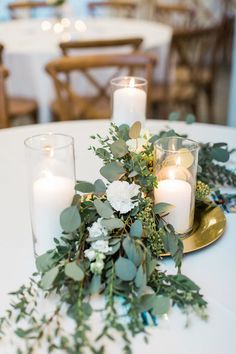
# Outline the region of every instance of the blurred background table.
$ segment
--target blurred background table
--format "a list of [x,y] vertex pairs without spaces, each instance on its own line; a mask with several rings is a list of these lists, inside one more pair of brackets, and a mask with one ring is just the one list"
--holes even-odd
[[[143,38],[142,50],[154,52],[158,58],[158,63],[155,73],[155,81],[161,81],[164,79],[168,56],[168,52],[172,34],[172,29],[168,25],[141,20],[120,18],[89,18],[85,20],[71,19],[65,20],[65,28],[60,27],[55,19],[47,20],[28,19],[26,20],[17,20],[5,23],[0,23],[0,42],[5,43],[4,63],[13,74],[8,78],[8,92],[12,95],[22,95],[25,97],[34,97],[37,101],[39,105],[39,122],[46,122],[50,120],[49,107],[49,103],[52,99],[53,95],[53,91],[52,84],[44,69],[45,65],[51,60],[60,55],[59,42],[70,39],[79,40],[86,40],[134,37],[138,36]],[[106,49],[95,50],[91,53],[95,54]],[[86,55],[86,50],[84,49],[79,52]],[[78,85],[86,85],[78,80]]]
[[[91,143],[90,136],[95,133],[106,135],[109,125],[108,121],[81,121],[75,122],[49,123],[51,124],[6,129],[0,130],[0,157],[1,163],[0,186],[0,202],[1,224],[0,245],[1,313],[8,306],[9,300],[7,293],[14,290],[27,280],[34,270],[34,263],[28,200],[26,166],[24,155],[24,139],[30,136],[50,131],[72,135],[75,139],[75,146],[77,175],[77,179],[93,181],[99,177],[100,162],[88,148]],[[206,323],[195,317],[190,317],[191,321],[189,328],[184,328],[186,318],[174,308],[168,320],[161,322],[159,328],[150,328],[150,343],[146,345],[140,336],[133,341],[134,354],[147,353],[170,354],[223,354],[234,354],[236,345],[235,329],[236,325],[236,304],[235,300],[236,290],[236,259],[235,255],[236,243],[235,233],[236,223],[235,214],[226,214],[227,226],[224,236],[212,245],[197,252],[186,255],[183,264],[183,273],[192,278],[201,288],[209,304],[209,319]],[[231,148],[235,147],[236,137],[236,129],[213,125],[199,124],[187,125],[183,122],[177,123],[167,123],[180,134],[186,133],[191,138],[203,142],[218,142],[223,140],[227,142]],[[167,127],[166,121],[147,121],[147,127],[153,134]],[[108,342],[108,353],[121,354],[121,341]],[[9,351],[6,347],[0,348],[0,354],[11,354],[15,351],[11,345]],[[166,265],[170,271],[174,270],[171,260],[165,260]],[[232,167],[236,168],[236,157],[234,153],[231,161]],[[95,334],[99,327],[99,322],[94,320],[94,326]]]

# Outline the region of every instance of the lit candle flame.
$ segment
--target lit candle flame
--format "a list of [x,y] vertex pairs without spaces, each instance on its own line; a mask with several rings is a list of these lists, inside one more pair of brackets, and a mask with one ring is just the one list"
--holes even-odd
[[45,145],[43,146],[43,150],[46,156],[47,154],[49,157],[53,157],[54,155],[54,150],[52,146],[50,145]]
[[134,88],[135,86],[135,79],[133,78],[131,78],[129,83],[129,87]]

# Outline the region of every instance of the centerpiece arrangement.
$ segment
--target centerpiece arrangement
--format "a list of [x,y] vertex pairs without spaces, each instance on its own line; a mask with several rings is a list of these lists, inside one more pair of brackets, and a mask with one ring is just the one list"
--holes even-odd
[[[60,215],[62,234],[54,239],[54,247],[36,258],[38,272],[34,274],[28,286],[23,286],[13,294],[12,307],[1,321],[0,333],[3,340],[10,327],[20,340],[17,353],[36,353],[42,344],[46,345],[45,352],[51,353],[57,350],[63,350],[67,353],[74,354],[89,352],[101,354],[106,352],[102,342],[104,337],[114,340],[114,330],[120,334],[124,341],[123,353],[131,353],[131,337],[144,332],[144,338],[148,341],[148,325],[157,325],[160,317],[168,312],[172,306],[177,306],[185,313],[194,312],[205,320],[207,302],[203,297],[198,286],[180,271],[183,257],[183,241],[167,218],[175,208],[171,203],[155,202],[153,192],[158,190],[158,184],[156,167],[159,161],[154,155],[154,147],[159,138],[181,137],[172,130],[163,131],[156,135],[151,136],[149,132],[142,132],[140,123],[136,122],[132,126],[111,124],[108,136],[93,135],[95,146],[89,148],[104,162],[100,172],[103,178],[92,182],[76,181],[74,200]],[[225,143],[200,145],[198,177],[195,195],[198,207],[212,207],[208,197],[211,187],[218,183],[236,185],[236,175],[222,164],[228,161],[230,153]],[[95,342],[91,341],[91,321],[96,310],[94,306],[94,295],[103,295],[99,312],[101,316],[101,331]],[[176,274],[169,274],[160,267],[162,255],[168,253],[176,265]],[[43,313],[40,303],[42,297],[55,305],[48,313]],[[195,160],[189,151],[185,157],[185,167]],[[64,318],[74,319],[69,329],[64,326]],[[183,208],[189,208],[190,202],[183,204]],[[47,235],[52,238],[57,235]]]

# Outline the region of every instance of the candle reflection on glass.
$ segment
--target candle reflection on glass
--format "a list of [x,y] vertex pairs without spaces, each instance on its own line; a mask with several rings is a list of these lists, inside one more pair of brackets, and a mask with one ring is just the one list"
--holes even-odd
[[193,141],[179,137],[166,137],[164,138],[160,138],[155,144],[154,152],[155,154],[155,172],[157,177],[158,185],[154,192],[155,203],[159,203],[162,202],[170,204],[173,206],[164,218],[165,221],[173,226],[177,234],[186,235],[191,230],[193,223],[195,196],[196,173],[198,157],[198,144]]

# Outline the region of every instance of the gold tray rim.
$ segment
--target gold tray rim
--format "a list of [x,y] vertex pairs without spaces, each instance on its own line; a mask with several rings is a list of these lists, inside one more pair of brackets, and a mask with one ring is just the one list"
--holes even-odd
[[[202,210],[196,209],[195,219],[193,229],[189,236],[182,239],[184,248],[183,253],[186,254],[198,251],[209,246],[215,242],[222,237],[225,231],[226,227],[226,217],[224,212],[221,207],[217,206],[207,206]],[[159,256],[166,257],[171,255],[168,253],[164,253]]]

